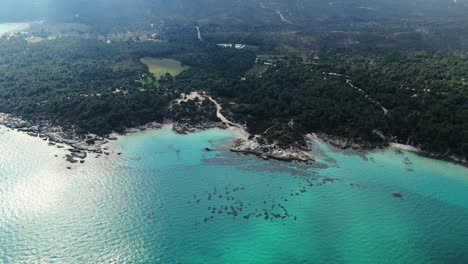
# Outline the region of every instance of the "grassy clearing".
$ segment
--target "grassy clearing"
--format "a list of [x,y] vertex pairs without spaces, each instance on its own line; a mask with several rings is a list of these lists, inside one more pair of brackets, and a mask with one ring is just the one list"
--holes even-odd
[[45,40],[54,40],[57,38],[53,36],[50,36],[46,38],[39,37],[33,36],[31,37],[29,37],[25,39],[29,44],[33,44],[41,42]]
[[30,44],[33,44],[38,43],[44,40],[43,38],[39,37],[28,37],[27,39],[26,37],[26,41]]
[[257,55],[257,59],[258,58],[263,61],[267,62],[272,63],[276,62],[278,59],[281,59],[285,57],[284,55],[274,55],[264,54],[262,55]]
[[263,65],[255,64],[247,73],[247,75],[251,76],[255,76],[259,77],[260,76],[265,72],[268,70],[269,66],[267,65]]
[[181,63],[177,61],[172,59],[162,58],[154,58],[146,57],[141,59],[142,63],[148,66],[149,72],[153,74],[156,78],[158,80],[167,73],[174,77],[176,76],[185,70],[189,68],[188,67],[182,66]]

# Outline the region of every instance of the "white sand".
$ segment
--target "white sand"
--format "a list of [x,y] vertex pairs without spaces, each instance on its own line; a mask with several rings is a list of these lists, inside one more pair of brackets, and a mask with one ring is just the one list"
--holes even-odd
[[13,33],[22,31],[26,30],[30,27],[30,23],[0,23],[0,36],[4,34]]
[[421,150],[415,147],[408,145],[396,143],[390,143],[390,147],[397,149],[408,151],[416,152],[417,153],[421,152]]

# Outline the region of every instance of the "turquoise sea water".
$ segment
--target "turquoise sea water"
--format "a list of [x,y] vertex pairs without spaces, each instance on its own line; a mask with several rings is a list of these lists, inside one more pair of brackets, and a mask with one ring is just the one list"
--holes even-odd
[[[227,145],[234,136],[227,131],[213,130],[182,136],[165,129],[134,134],[112,143],[110,155],[96,159],[91,155],[84,164],[74,165],[67,171],[62,150],[46,146],[41,140],[0,129],[0,258],[0,263],[468,263],[468,169],[451,163],[424,158],[411,153],[396,154],[393,150],[378,151],[360,155],[331,150],[327,145],[317,142],[315,152],[322,164],[308,166],[263,160],[228,152]],[[205,146],[215,148],[213,152],[204,151]],[[392,195],[401,193],[402,199]]]
[[27,23],[0,23],[0,35],[6,33],[20,31],[25,30],[29,28],[29,24]]

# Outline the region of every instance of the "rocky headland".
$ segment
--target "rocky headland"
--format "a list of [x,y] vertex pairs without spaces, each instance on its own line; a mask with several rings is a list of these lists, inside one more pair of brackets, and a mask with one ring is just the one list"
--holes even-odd
[[309,139],[304,141],[308,143],[304,145],[295,144],[287,148],[282,148],[275,142],[270,143],[264,138],[260,136],[251,136],[248,138],[240,138],[235,141],[234,145],[231,149],[232,152],[244,153],[247,154],[252,154],[266,160],[271,159],[289,162],[297,162],[310,163],[314,161],[311,152],[311,143]]

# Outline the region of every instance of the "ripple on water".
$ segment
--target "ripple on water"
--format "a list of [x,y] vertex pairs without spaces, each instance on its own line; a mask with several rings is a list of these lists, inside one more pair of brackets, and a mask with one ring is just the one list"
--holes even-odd
[[[468,262],[468,253],[465,248],[468,237],[468,193],[468,174],[466,169],[446,162],[429,160],[407,152],[380,151],[367,153],[365,158],[328,150],[324,144],[317,143],[320,162],[328,165],[317,167],[263,160],[228,152],[222,143],[232,138],[232,134],[219,130],[211,130],[184,136],[161,130],[134,134],[112,143],[112,151],[124,153],[100,158],[89,157],[85,164],[67,170],[59,149],[49,147],[41,140],[0,129],[0,244],[0,262],[11,263],[25,262],[80,263],[84,262],[217,263],[460,263]],[[211,152],[203,151],[207,146],[216,150]]]

